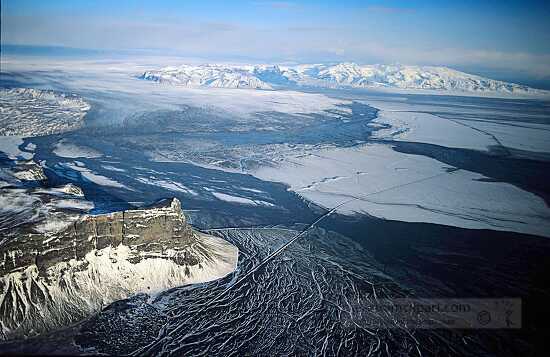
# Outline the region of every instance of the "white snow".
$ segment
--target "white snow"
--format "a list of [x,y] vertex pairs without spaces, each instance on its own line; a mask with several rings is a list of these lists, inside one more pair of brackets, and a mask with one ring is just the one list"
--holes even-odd
[[255,206],[259,205],[270,206],[274,206],[273,204],[262,200],[254,200],[247,198],[241,197],[213,191],[214,192],[211,192],[214,196],[220,200],[226,201],[229,202],[234,202],[247,205],[251,205]]
[[19,149],[19,146],[23,144],[23,137],[19,136],[0,136],[0,152],[2,152],[11,159],[23,158],[24,159],[32,159],[33,155],[32,153],[24,152]]
[[388,111],[387,110],[378,112],[378,117],[369,124],[369,126],[376,127],[382,124],[388,125],[391,127],[378,130],[373,133],[373,138],[390,140],[425,143],[433,144],[447,147],[464,148],[486,151],[489,145],[499,145],[491,136],[456,122],[427,113]]
[[62,139],[56,143],[55,148],[53,151],[54,154],[60,157],[69,158],[98,158],[103,156],[101,153],[91,148],[84,146],[75,144],[70,142],[65,139]]
[[178,67],[166,67],[156,71],[147,71],[139,78],[154,81],[160,83],[167,83],[193,87],[199,87],[238,88],[267,89],[271,89],[270,85],[264,82],[252,74],[248,68],[244,67],[217,65],[204,65],[198,66],[186,65],[182,65]]
[[46,188],[40,188],[36,190],[35,189],[35,193],[40,193],[58,196],[72,195],[73,196],[80,197],[84,197],[84,193],[82,191],[79,187],[70,183],[63,186],[58,187]]
[[351,148],[321,150],[310,155],[286,160],[279,168],[263,167],[251,174],[261,179],[289,184],[291,190],[303,197],[324,207],[331,208],[347,200],[355,199],[337,210],[345,214],[364,213],[381,218],[411,222],[427,222],[476,229],[488,229],[519,232],[550,237],[550,210],[539,197],[507,183],[480,181],[486,178],[476,173],[463,170],[448,172],[449,167],[435,160],[425,157],[398,153],[386,145],[374,144]]
[[60,199],[54,201],[57,208],[66,209],[72,209],[83,210],[87,211],[93,209],[94,205],[92,202],[79,199]]
[[[2,286],[8,287],[0,293],[0,302],[8,295],[13,296],[13,314],[3,316],[3,321],[7,321],[16,326],[18,335],[30,335],[60,327],[81,319],[117,300],[123,299],[138,293],[146,293],[152,295],[167,289],[183,285],[206,282],[222,278],[235,270],[238,257],[238,249],[224,240],[211,236],[200,234],[199,240],[188,248],[188,252],[200,258],[201,264],[191,265],[179,265],[171,260],[159,257],[145,257],[135,265],[128,260],[135,253],[130,247],[123,245],[90,251],[82,261],[73,260],[58,263],[47,270],[47,279],[40,277],[36,265],[29,266],[26,270],[8,274],[0,278]],[[3,336],[10,336],[14,331],[8,325],[2,324]],[[40,318],[22,318],[19,314],[26,316],[40,315]],[[38,292],[45,296],[44,301],[39,299]],[[176,253],[168,250],[166,256]]]
[[550,95],[547,91],[537,90],[526,86],[489,79],[444,67],[399,65],[358,65],[354,63],[339,63],[330,65],[318,64],[309,64],[293,66],[245,65],[240,66],[219,64],[187,65],[166,67],[159,70],[145,71],[139,78],[156,82],[195,87],[199,86],[233,88],[250,88],[269,89],[273,86],[305,86],[338,88],[342,87],[363,88],[389,88],[411,90],[425,90],[444,91],[450,93],[467,93],[521,95]]
[[61,165],[72,169],[80,172],[81,176],[91,182],[95,183],[99,185],[125,189],[130,190],[128,187],[110,178],[100,175],[85,167],[77,165],[80,163],[76,161],[72,163],[62,163]]
[[83,117],[90,108],[89,104],[77,96],[58,92],[24,88],[16,88],[12,89],[0,89],[0,135],[16,135],[28,137],[58,133],[77,128],[82,124]]

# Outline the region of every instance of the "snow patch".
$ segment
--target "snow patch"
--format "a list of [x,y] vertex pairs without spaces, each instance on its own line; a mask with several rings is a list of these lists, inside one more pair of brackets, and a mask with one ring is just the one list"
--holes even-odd
[[248,205],[259,206],[257,205],[270,206],[274,206],[273,204],[262,200],[254,200],[242,197],[227,194],[219,192],[211,191],[212,195],[213,195],[220,200]]
[[71,143],[65,139],[63,139],[56,143],[55,148],[53,151],[54,154],[60,157],[69,158],[98,158],[103,156],[101,153],[89,147],[81,146]]
[[100,175],[85,167],[78,165],[78,162],[74,162],[72,163],[63,163],[60,165],[77,171],[78,171],[84,179],[102,186],[107,186],[124,189],[130,190],[130,188],[114,180],[104,176]]

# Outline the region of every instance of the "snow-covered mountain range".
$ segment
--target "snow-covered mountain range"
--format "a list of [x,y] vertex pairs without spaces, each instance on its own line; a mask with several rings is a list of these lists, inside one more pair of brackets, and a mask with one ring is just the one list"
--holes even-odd
[[340,63],[331,65],[323,64],[314,64],[290,66],[266,65],[225,65],[221,64],[191,65],[184,65],[177,67],[166,67],[159,70],[146,71],[138,78],[157,82],[194,87],[250,88],[257,89],[272,89],[276,87],[298,87],[355,88],[390,88],[410,90],[430,90],[475,93],[529,95],[548,95],[546,91],[531,88],[527,86],[490,79],[444,67],[396,65],[360,65],[353,63]]
[[184,65],[177,67],[167,67],[157,71],[147,71],[139,78],[158,82],[175,84],[192,87],[199,87],[203,86],[210,87],[233,88],[270,89],[272,86],[258,78],[254,73],[253,67],[241,67],[218,65],[207,65],[196,66]]

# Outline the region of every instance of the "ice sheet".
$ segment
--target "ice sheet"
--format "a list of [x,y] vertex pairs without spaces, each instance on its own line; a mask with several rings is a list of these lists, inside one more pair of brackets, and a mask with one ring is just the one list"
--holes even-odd
[[488,178],[479,174],[463,170],[454,171],[451,167],[430,158],[399,153],[387,145],[370,144],[351,148],[331,149],[314,152],[310,155],[288,159],[277,168],[263,167],[252,173],[257,177],[266,180],[287,183],[293,192],[328,209],[348,200],[353,200],[337,210],[341,213],[348,214],[363,213],[386,219],[413,222],[426,222],[475,229],[488,229],[526,233],[550,237],[550,210],[541,198],[507,183],[484,181]]
[[491,136],[458,122],[436,116],[432,114],[413,112],[381,111],[376,119],[372,121],[374,127],[382,125],[390,127],[376,131],[373,136],[374,138],[390,140],[427,143],[448,147],[465,148],[486,151],[489,145],[500,145]]

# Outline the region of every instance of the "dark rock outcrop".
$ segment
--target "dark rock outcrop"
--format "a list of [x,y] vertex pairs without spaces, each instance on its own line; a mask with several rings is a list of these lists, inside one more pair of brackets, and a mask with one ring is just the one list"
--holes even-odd
[[[71,224],[65,229],[57,234],[29,233],[15,238],[0,248],[0,275],[4,275],[27,267],[35,264],[42,273],[56,263],[73,259],[79,260],[92,250],[99,250],[110,246],[115,247],[121,244],[133,247],[136,252],[134,260],[136,262],[148,256],[161,255],[167,249],[173,249],[177,252],[181,248],[188,246],[196,237],[181,211],[181,204],[177,198],[148,209],[130,210],[102,215],[93,215],[85,216],[80,220]],[[182,263],[193,264],[192,258],[183,254],[175,254],[172,258]]]

